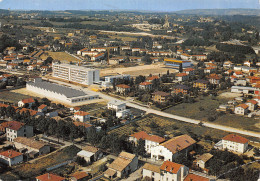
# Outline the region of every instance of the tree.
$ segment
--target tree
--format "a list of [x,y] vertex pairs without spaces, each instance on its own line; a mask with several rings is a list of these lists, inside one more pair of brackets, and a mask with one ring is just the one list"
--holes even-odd
[[179,66],[179,72],[182,73],[183,71],[183,69],[182,62]]
[[145,140],[141,139],[139,139],[137,143],[137,145],[135,149],[134,150],[135,154],[139,156],[144,157],[146,153],[145,146]]

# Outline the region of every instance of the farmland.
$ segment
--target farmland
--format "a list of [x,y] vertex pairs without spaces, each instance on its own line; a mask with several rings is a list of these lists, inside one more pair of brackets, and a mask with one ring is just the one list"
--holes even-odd
[[203,121],[209,121],[210,116],[211,117],[215,117],[215,119],[213,123],[232,127],[253,131],[259,131],[259,126],[258,128],[257,124],[260,121],[253,118],[251,118],[245,117],[232,114],[224,113],[220,113],[216,111],[220,104],[227,103],[228,99],[220,97],[209,97],[211,96],[203,97],[202,96],[197,99],[195,103],[185,103],[174,106],[166,110],[165,111],[165,112],[181,116],[183,116]]
[[23,99],[30,98],[31,96],[18,93],[17,93],[10,91],[3,91],[1,92],[0,93],[0,101],[3,101],[12,103],[16,103],[21,100]]
[[48,156],[38,159],[32,163],[27,162],[27,163],[17,166],[14,170],[14,172],[22,178],[32,178],[38,175],[42,174],[43,171],[47,168],[54,165],[59,164],[68,160],[69,160],[73,159],[80,150],[80,149],[75,146],[68,146],[61,150],[59,150],[48,155]]
[[[48,56],[52,57],[54,60],[58,60],[62,62],[67,61],[64,63],[74,62],[78,62],[79,60],[64,52],[48,52],[50,51],[47,52]],[[48,58],[46,57],[40,57],[44,59],[44,58]]]
[[[116,129],[109,132],[110,133],[115,133],[120,135],[127,134],[125,135],[130,135],[134,133],[135,132],[141,131],[145,131],[148,133],[155,134],[161,136],[168,135],[169,137],[173,137],[177,135],[184,134],[188,134],[192,136],[193,135],[199,137],[204,137],[208,135],[209,135],[214,139],[219,139],[223,137],[229,133],[227,132],[210,128],[208,128],[201,126],[188,123],[184,123],[176,120],[165,118],[151,114],[150,114],[143,118],[144,119],[139,120],[134,123],[128,124]],[[256,138],[250,137],[251,140],[256,140]]]

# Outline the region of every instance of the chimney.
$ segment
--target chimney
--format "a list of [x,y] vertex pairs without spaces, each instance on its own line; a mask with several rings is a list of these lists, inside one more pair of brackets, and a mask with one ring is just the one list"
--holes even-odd
[[48,172],[48,179],[50,179],[50,174]]

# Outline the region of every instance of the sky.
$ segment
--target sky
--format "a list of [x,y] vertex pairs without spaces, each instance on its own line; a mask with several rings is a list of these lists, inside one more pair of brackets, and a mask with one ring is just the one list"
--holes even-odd
[[0,0],[0,9],[9,9],[13,10],[17,9],[22,10],[127,10],[150,11],[167,11],[165,12],[191,9],[218,9],[241,8],[251,8],[255,9],[260,8],[260,0]]

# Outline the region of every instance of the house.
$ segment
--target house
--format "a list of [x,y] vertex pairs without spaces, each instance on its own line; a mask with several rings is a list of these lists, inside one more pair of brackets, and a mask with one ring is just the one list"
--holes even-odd
[[87,131],[93,126],[90,124],[88,124],[84,122],[74,121],[76,122],[73,122],[74,125],[78,127],[80,126],[85,128],[85,131]]
[[187,68],[183,70],[183,72],[190,76],[195,74],[195,70],[192,68]]
[[81,122],[86,122],[90,120],[90,114],[87,112],[83,111],[79,111],[75,113],[74,114],[74,119]]
[[169,161],[164,161],[160,168],[161,172],[161,180],[164,181],[170,180],[179,181],[183,181],[186,176],[187,176],[189,172],[189,168],[184,165],[183,165]]
[[211,62],[205,62],[205,66],[208,67],[212,67],[216,69],[217,67],[217,65]]
[[171,161],[181,153],[186,153],[193,149],[194,144],[195,146],[196,141],[189,136],[187,135],[182,135],[173,138],[165,142],[164,142],[157,146],[152,148],[151,151],[151,158],[154,160],[167,160]]
[[90,178],[90,175],[85,172],[78,172],[74,173],[72,176],[71,174],[70,180],[73,181],[82,181],[86,180]]
[[192,55],[192,58],[198,61],[205,61],[207,59],[207,55]]
[[50,153],[50,146],[42,141],[38,141],[33,138],[20,137],[16,137],[13,142],[16,149],[20,150],[21,149],[27,149],[28,154],[29,153],[32,152],[38,155],[46,154]]
[[104,172],[104,176],[111,179],[116,177],[118,178],[122,178],[128,175],[132,172],[136,170],[138,167],[138,159],[136,155],[125,152],[121,152],[117,158],[109,165],[108,164],[108,169]]
[[23,123],[16,121],[9,121],[7,126],[6,128],[6,132],[7,140],[13,142],[14,139],[18,137],[32,137],[33,135],[33,127],[31,126],[26,125]]
[[102,157],[103,155],[103,154],[100,149],[92,146],[85,146],[81,151],[77,153],[77,156],[84,158],[87,163],[91,163],[96,161]]
[[239,105],[235,107],[235,109],[234,113],[240,115],[244,115],[248,113],[249,109],[248,110],[249,106],[246,104],[239,104]]
[[216,68],[212,67],[207,67],[204,69],[204,73],[206,73],[210,74],[215,72],[216,70]]
[[37,66],[38,65],[29,65],[27,68],[28,71],[31,71],[36,70]]
[[43,112],[43,113],[47,112],[47,108],[48,106],[44,104],[40,105],[38,108],[38,112]]
[[243,72],[239,71],[236,71],[232,74],[235,76],[239,78],[242,78],[244,76]]
[[215,181],[215,179],[213,178],[211,178],[207,176],[200,174],[199,175],[197,171],[195,174],[195,171],[194,173],[190,173],[185,177],[184,181]]
[[185,81],[189,79],[189,75],[185,73],[179,73],[175,75],[176,80],[180,82]]
[[219,85],[220,83],[220,81],[221,77],[219,75],[215,74],[211,74],[211,76],[210,74],[208,78],[210,83],[214,85]]
[[152,94],[152,98],[154,102],[164,103],[165,102],[170,98],[171,94],[169,93],[164,92],[160,91],[158,91],[153,93]]
[[222,145],[223,149],[227,149],[227,150],[236,152],[241,153],[245,153],[248,148],[248,144],[249,140],[241,136],[234,134],[230,134],[228,135],[223,138],[222,139]]
[[131,110],[129,109],[124,109],[126,110],[117,111],[116,114],[117,119],[118,118],[122,118],[123,119],[127,117],[131,116]]
[[184,95],[189,93],[190,88],[188,86],[180,84],[176,85],[173,87],[173,89],[172,93],[177,94],[182,93]]
[[150,180],[157,181],[161,181],[161,173],[160,166],[154,165],[155,164],[145,163],[142,170],[142,174],[143,174],[142,176],[145,181],[147,177],[147,180],[152,179]]
[[207,89],[208,87],[209,81],[201,79],[197,80],[193,82],[193,87],[201,89]]
[[104,59],[105,53],[100,53],[96,55],[91,57],[91,61],[98,61],[102,59],[103,57]]
[[66,178],[60,176],[50,173],[46,173],[46,174],[38,176],[37,178],[36,176],[36,181],[66,181]]
[[12,150],[6,150],[8,151],[4,151],[0,153],[0,162],[9,166],[12,166],[17,164],[23,161],[23,154],[19,152]]
[[253,100],[257,101],[257,105],[260,106],[260,96],[253,98]]
[[121,111],[126,109],[126,103],[122,101],[117,100],[113,100],[113,101],[108,102],[107,107],[108,109],[112,109],[116,111],[116,112]]
[[145,90],[149,90],[152,89],[152,83],[150,82],[143,82],[139,84],[139,89]]
[[150,76],[146,78],[147,83],[148,82],[151,82],[156,79],[160,79],[159,78],[158,76]]
[[32,116],[33,117],[34,116],[41,115],[45,115],[41,112],[39,112],[31,109],[23,108],[19,110],[18,108],[16,112],[19,112],[19,114],[25,114],[29,113],[31,117]]
[[251,62],[250,61],[246,61],[243,63],[244,65],[245,66],[251,67]]
[[18,64],[16,63],[10,63],[7,65],[7,69],[12,70],[13,69],[17,69],[18,68]]
[[192,56],[188,54],[184,53],[183,52],[180,56],[182,60],[187,60],[191,59]]
[[18,107],[24,107],[26,103],[27,105],[28,103],[28,108],[29,108],[33,107],[31,106],[35,104],[35,100],[32,98],[28,98],[26,99],[22,99],[22,100],[18,102]]
[[129,137],[129,141],[133,141],[137,146],[138,141],[141,139],[145,141],[145,149],[148,154],[152,153],[151,152],[151,148],[157,146],[161,143],[165,141],[165,139],[161,137],[154,135],[150,135],[143,131],[141,131],[133,134]]
[[194,162],[195,165],[200,168],[205,169],[206,167],[206,163],[214,156],[212,154],[208,153],[204,153],[204,154],[199,156]]
[[227,69],[232,68],[234,64],[230,61],[226,61],[225,63],[224,61],[223,67]]
[[252,111],[256,110],[258,103],[256,100],[249,100],[244,104],[248,105],[248,110]]
[[236,86],[232,86],[231,88],[231,92],[237,93],[250,94],[255,94],[259,93],[259,90],[257,88],[253,87]]
[[123,94],[129,92],[130,92],[130,86],[123,84],[118,84],[120,85],[116,85],[116,92],[120,92],[118,93]]

